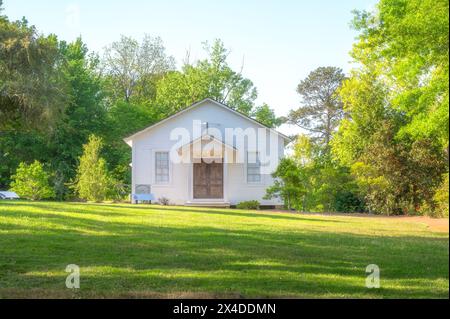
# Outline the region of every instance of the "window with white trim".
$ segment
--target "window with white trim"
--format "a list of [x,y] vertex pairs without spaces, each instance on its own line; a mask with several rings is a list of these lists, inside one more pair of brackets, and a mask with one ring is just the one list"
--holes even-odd
[[155,152],[155,180],[156,184],[164,184],[169,182],[169,152]]
[[247,155],[247,182],[250,183],[260,183],[261,181],[261,164],[259,158],[259,154],[256,152],[248,152]]

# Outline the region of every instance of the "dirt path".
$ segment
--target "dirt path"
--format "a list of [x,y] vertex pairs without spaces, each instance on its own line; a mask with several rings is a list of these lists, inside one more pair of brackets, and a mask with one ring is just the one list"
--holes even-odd
[[449,232],[449,218],[432,218],[424,216],[386,216],[363,214],[359,213],[351,214],[329,213],[295,213],[291,211],[283,210],[267,210],[271,212],[289,213],[305,215],[330,216],[343,216],[350,217],[373,218],[377,218],[389,220],[401,220],[407,222],[415,222],[425,224],[433,231],[444,232]]
[[422,223],[426,224],[429,228],[430,230],[442,232],[449,232],[449,219],[441,218],[433,218],[421,216],[414,216],[410,217],[406,216],[404,217],[384,217],[387,218],[391,218],[404,219],[405,221],[412,222]]

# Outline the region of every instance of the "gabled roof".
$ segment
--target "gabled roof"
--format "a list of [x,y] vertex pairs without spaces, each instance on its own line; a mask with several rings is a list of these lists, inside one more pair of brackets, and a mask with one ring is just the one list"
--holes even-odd
[[289,137],[271,128],[240,112],[235,110],[228,106],[211,98],[207,98],[197,102],[186,108],[165,119],[158,122],[128,137],[124,138],[124,142],[128,143],[136,137],[153,129],[154,128],[159,126],[168,121],[201,105],[206,102],[210,102],[223,108],[241,117],[242,117],[251,122],[269,130],[274,133],[282,137],[286,141],[292,141]]

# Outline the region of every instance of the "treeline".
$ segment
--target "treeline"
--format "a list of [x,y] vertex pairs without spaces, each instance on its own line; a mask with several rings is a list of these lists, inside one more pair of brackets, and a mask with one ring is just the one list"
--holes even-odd
[[270,126],[276,125],[280,121],[268,105],[255,105],[257,91],[252,82],[230,67],[227,62],[229,52],[220,40],[204,44],[207,59],[191,62],[187,56],[179,72],[175,68],[175,60],[166,51],[162,40],[157,37],[145,36],[141,42],[125,36],[108,46],[101,54],[90,52],[81,38],[72,43],[60,40],[54,35],[44,36],[25,20],[13,21],[0,14],[0,189],[8,189],[20,163],[32,164],[36,159],[49,174],[50,184],[55,192],[46,193],[59,200],[81,197],[77,184],[77,171],[83,151],[83,145],[87,143],[91,135],[101,139],[102,148],[99,156],[105,160],[107,171],[121,193],[128,193],[123,188],[130,183],[130,170],[131,154],[129,148],[123,141],[124,137],[158,121],[201,99],[211,97]]
[[332,211],[365,211],[384,214],[428,214],[434,216],[448,216],[448,195],[449,179],[448,168],[449,108],[449,5],[448,0],[381,0],[373,12],[355,12],[353,26],[360,33],[351,53],[357,66],[347,79],[337,68],[320,68],[310,74],[297,88],[302,98],[302,107],[289,113],[288,121],[304,129],[309,135],[298,137],[294,147],[294,156],[283,161],[275,174],[280,180],[268,192],[269,197],[278,196],[284,198],[288,206],[299,210]]
[[191,62],[188,53],[179,70],[159,37],[145,36],[141,42],[124,35],[100,53],[90,52],[81,39],[69,44],[53,35],[43,36],[25,20],[11,21],[0,13],[0,189],[16,188],[29,193],[30,178],[42,187],[36,198],[99,200],[124,197],[129,192],[131,155],[122,138],[164,118],[201,99],[211,97],[274,128],[284,122],[301,127],[303,133],[295,137],[292,156],[284,159],[274,174],[277,181],[267,192],[267,197],[281,197],[289,208],[304,211],[370,212],[384,214],[427,214],[435,216],[448,216],[448,102],[448,0],[381,0],[374,12],[355,12],[353,27],[360,33],[350,55],[357,66],[348,76],[336,67],[320,67],[299,83],[297,90],[301,100],[300,106],[282,118],[277,118],[268,104],[256,105],[257,90],[252,82],[226,63],[229,52],[220,40],[203,44],[208,58]]

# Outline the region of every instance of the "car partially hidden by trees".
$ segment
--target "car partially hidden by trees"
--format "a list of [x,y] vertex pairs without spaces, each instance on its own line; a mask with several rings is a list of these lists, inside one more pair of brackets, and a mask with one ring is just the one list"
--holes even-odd
[[7,191],[0,191],[0,200],[9,200],[20,199],[20,198],[15,192]]

